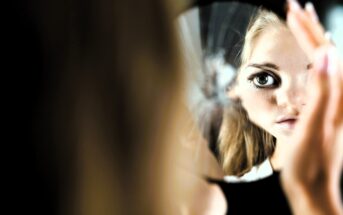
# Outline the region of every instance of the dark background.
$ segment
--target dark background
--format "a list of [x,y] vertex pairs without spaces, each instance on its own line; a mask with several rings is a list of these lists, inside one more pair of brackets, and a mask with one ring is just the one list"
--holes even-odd
[[[282,17],[285,17],[285,0],[260,0],[256,1],[252,0],[239,0],[234,2],[240,2],[247,3],[258,6],[262,5],[268,9],[272,10],[278,14]],[[313,0],[312,3],[314,4],[318,14],[321,20],[323,21],[324,16],[325,16],[328,9],[329,8],[333,5],[338,4],[342,4],[343,2],[339,0]],[[210,4],[214,2],[229,2],[229,0],[195,0],[193,5],[189,6],[191,7],[195,5],[197,5],[201,6]],[[303,5],[307,2],[309,1],[305,0],[298,0],[299,3]]]

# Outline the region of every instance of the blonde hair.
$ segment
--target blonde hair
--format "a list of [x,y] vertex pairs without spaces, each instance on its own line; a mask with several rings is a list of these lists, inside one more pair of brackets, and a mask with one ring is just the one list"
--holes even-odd
[[[223,168],[225,174],[232,175],[242,175],[251,169],[255,165],[259,164],[274,153],[275,142],[274,138],[268,133],[251,122],[248,118],[247,114],[238,100],[224,110],[224,117],[219,137],[219,147],[220,157]],[[238,71],[249,61],[257,38],[269,27],[285,27],[284,22],[275,14],[267,10],[260,9],[248,27],[241,55],[241,65]]]

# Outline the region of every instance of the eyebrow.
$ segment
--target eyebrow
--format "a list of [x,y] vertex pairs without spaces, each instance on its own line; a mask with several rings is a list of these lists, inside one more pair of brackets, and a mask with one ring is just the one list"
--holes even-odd
[[255,67],[261,69],[270,68],[275,70],[279,70],[279,67],[276,65],[272,63],[266,62],[267,63],[257,64],[258,63],[249,64],[248,67]]
[[[268,63],[269,62],[265,63],[259,64],[256,63],[250,64],[246,67],[255,67],[261,69],[269,68],[277,70],[279,70],[279,67],[276,65],[272,63]],[[308,70],[312,68],[313,68],[313,64],[311,63],[310,63],[306,66],[306,70],[307,68]]]

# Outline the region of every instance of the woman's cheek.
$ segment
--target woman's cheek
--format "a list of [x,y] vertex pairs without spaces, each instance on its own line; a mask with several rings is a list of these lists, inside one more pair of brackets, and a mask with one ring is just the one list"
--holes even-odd
[[270,102],[270,96],[268,92],[256,92],[251,91],[250,93],[246,94],[242,101],[242,104],[244,108],[247,112],[250,119],[255,123],[259,125],[266,123],[264,121],[268,119],[269,117],[273,115],[272,111],[274,110],[272,102]]

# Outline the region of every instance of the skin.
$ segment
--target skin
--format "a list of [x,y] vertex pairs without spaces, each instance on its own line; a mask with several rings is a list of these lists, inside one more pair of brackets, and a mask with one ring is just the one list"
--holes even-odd
[[282,154],[289,143],[289,138],[292,134],[301,114],[303,108],[306,103],[306,89],[309,70],[312,65],[304,52],[298,44],[289,29],[284,26],[268,26],[256,40],[250,57],[247,63],[243,65],[242,69],[238,75],[236,85],[229,94],[231,98],[240,100],[251,121],[265,130],[277,139],[277,144],[275,152],[271,159],[271,162],[274,169],[281,169],[283,165],[282,160]]

